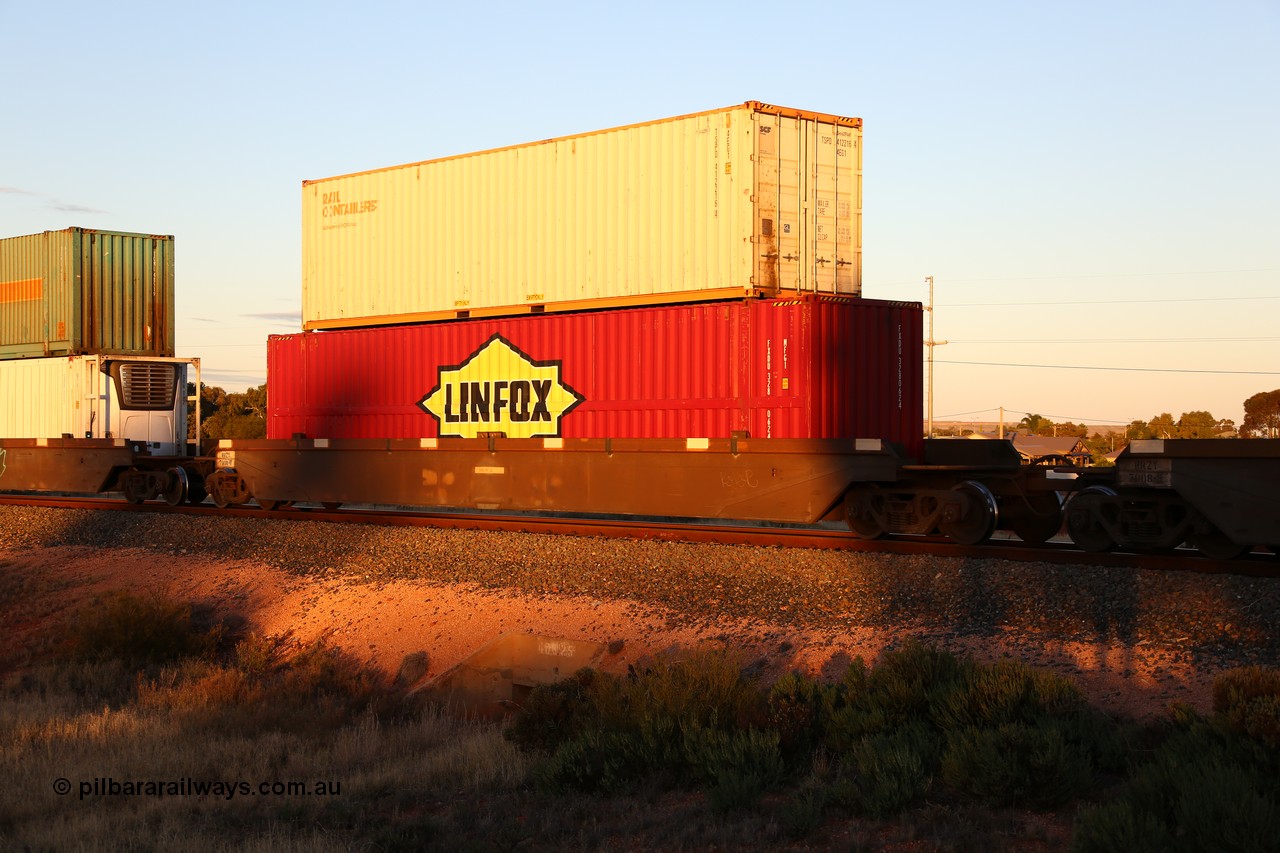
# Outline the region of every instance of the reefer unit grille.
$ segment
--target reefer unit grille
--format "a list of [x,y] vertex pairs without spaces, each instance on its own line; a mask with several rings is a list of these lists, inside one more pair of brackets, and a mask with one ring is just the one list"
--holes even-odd
[[173,406],[178,383],[178,365],[170,363],[134,362],[114,362],[110,370],[117,383],[122,407],[126,409],[147,410],[164,410]]

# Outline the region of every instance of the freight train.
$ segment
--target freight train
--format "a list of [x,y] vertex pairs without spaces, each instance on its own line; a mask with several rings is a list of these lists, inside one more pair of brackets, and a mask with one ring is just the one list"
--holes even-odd
[[[749,102],[740,107],[303,183],[303,332],[269,339],[267,438],[179,448],[130,432],[120,414],[34,436],[0,419],[0,492],[121,492],[127,500],[265,507],[360,504],[801,524],[842,521],[856,538],[940,534],[963,544],[983,543],[999,529],[1040,544],[1064,531],[1084,550],[1163,549],[1186,543],[1217,559],[1280,543],[1280,443],[1263,441],[1138,441],[1109,469],[1025,465],[1007,441],[926,440],[922,435],[922,306],[861,296],[861,120]],[[101,359],[103,377],[123,375],[110,364],[167,364],[148,348],[118,354],[83,334],[78,344],[39,359]],[[0,292],[34,299],[36,274],[0,259]],[[0,400],[16,411],[44,392],[18,390],[0,360]],[[71,407],[112,396],[95,384],[72,394]]]

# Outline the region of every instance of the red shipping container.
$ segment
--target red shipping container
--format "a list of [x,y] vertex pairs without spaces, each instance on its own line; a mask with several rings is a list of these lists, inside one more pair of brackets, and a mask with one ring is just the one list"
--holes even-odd
[[622,438],[727,438],[735,431],[747,431],[754,438],[881,438],[903,444],[911,456],[918,456],[922,437],[922,310],[920,304],[837,297],[813,297],[789,300],[748,300],[316,332],[270,337],[268,345],[268,438],[423,438],[503,433],[509,437]]

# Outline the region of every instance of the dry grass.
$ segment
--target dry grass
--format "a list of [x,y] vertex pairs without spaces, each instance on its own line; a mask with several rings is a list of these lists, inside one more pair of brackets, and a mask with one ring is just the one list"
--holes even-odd
[[[793,677],[766,689],[738,655],[721,650],[656,660],[628,677],[589,675],[531,694],[520,722],[510,727],[462,722],[408,701],[397,684],[324,641],[301,643],[289,636],[243,635],[194,607],[157,596],[103,595],[81,610],[68,613],[44,602],[42,581],[0,564],[0,617],[25,616],[24,654],[11,654],[0,696],[0,850],[293,850],[736,849],[1066,850],[1077,804],[1057,805],[1064,798],[1026,799],[1032,782],[1009,777],[1010,753],[1032,754],[1037,785],[1059,745],[1094,740],[1094,724],[1074,686],[1010,661],[984,668],[925,647],[907,646],[869,670],[860,660],[838,684]],[[638,759],[609,797],[537,784],[567,748],[611,761],[624,753]],[[1243,728],[1274,730],[1276,678],[1250,671],[1227,683]],[[1096,839],[1127,838],[1146,824],[1106,812],[1090,829]],[[1125,761],[1095,756],[1113,784]],[[599,740],[628,747],[595,756],[588,747]],[[990,806],[1000,802],[1054,806],[1039,812]],[[1082,770],[1058,786],[1074,797]],[[944,745],[954,753],[950,764],[938,760]],[[272,791],[293,782],[304,790]]]
[[[190,608],[157,598],[112,594],[62,619],[47,619],[46,634],[55,637],[9,668],[0,700],[0,848],[39,850],[186,849],[193,850],[336,850],[413,847],[441,832],[431,814],[457,799],[514,791],[526,777],[528,760],[493,727],[455,721],[430,708],[411,708],[384,678],[324,643],[301,646],[287,637],[230,637],[224,626],[194,619]],[[40,598],[41,582],[0,565],[0,612],[11,613]],[[303,783],[308,793],[259,789],[260,784]],[[322,784],[327,794],[312,794]]]
[[[531,784],[539,754],[520,751],[495,725],[459,722],[430,707],[412,707],[389,681],[323,642],[303,646],[287,636],[239,636],[189,607],[153,597],[106,594],[78,612],[40,611],[41,582],[0,565],[0,613],[40,613],[41,627],[25,658],[0,686],[0,849],[105,850],[283,851],[461,849],[775,849],[803,837],[802,845],[856,847],[866,840],[913,842],[921,833],[908,816],[888,826],[843,817],[824,821],[820,805],[784,793],[768,794],[753,811],[720,813],[701,791],[650,784],[611,798],[543,793]],[[659,661],[653,674],[666,689],[626,701],[684,715],[714,694],[739,710],[728,717],[758,713],[743,697],[735,661],[713,657],[696,669]],[[324,796],[259,791],[260,783],[294,783],[327,788]]]

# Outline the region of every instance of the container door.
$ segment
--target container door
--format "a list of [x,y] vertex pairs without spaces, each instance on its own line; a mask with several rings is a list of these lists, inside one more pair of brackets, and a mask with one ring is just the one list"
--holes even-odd
[[759,248],[756,279],[762,289],[852,295],[861,294],[861,251],[860,135],[856,128],[808,117],[757,113],[756,154],[757,174],[755,239]]
[[757,286],[771,295],[778,290],[796,290],[800,288],[800,230],[803,225],[800,208],[801,161],[803,156],[800,137],[797,131],[798,119],[770,113],[756,113],[756,209],[755,237],[758,248],[756,278]]

